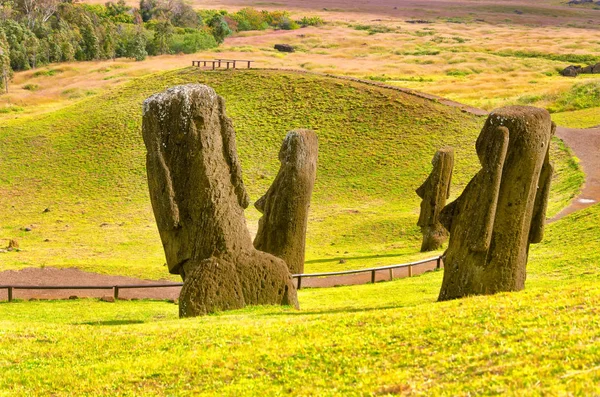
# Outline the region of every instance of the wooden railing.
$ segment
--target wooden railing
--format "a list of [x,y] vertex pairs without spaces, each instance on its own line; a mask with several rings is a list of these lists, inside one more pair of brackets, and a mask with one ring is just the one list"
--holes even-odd
[[247,60],[220,59],[213,60],[192,60],[192,66],[203,67],[211,67],[213,71],[218,68],[222,68],[223,63],[225,65],[226,69],[230,69],[230,65],[232,69],[236,69],[237,63],[246,63],[248,69],[251,69],[251,64],[255,61]]
[[[178,287],[182,287],[184,283],[163,283],[161,284],[142,284],[120,285],[82,286],[64,285],[42,286],[10,285],[0,285],[0,290],[4,289],[8,289],[8,302],[14,301],[14,291],[19,290],[112,290],[114,299],[119,299],[119,291],[125,289],[161,288]],[[378,271],[390,270],[390,280],[393,279],[393,269],[404,268],[408,268],[408,277],[413,276],[413,267],[419,265],[436,261],[436,269],[440,269],[442,265],[442,257],[440,256],[415,262],[371,268],[333,272],[295,274],[291,277],[297,280],[297,289],[302,289],[302,278],[329,277],[365,273],[371,273],[370,283],[375,283],[375,276]]]
[[291,276],[298,280],[297,285],[297,289],[301,289],[302,285],[302,279],[304,278],[337,276],[364,273],[371,273],[371,283],[375,283],[375,276],[378,271],[389,270],[390,272],[390,280],[393,279],[393,269],[404,268],[408,268],[408,277],[412,277],[413,270],[412,268],[419,265],[436,261],[436,269],[440,269],[442,265],[442,256],[435,257],[426,259],[419,261],[409,263],[385,266],[381,267],[352,270],[333,272],[312,273],[306,274],[295,274]]

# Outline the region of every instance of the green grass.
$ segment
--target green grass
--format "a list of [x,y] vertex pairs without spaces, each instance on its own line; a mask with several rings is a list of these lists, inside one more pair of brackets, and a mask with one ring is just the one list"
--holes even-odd
[[600,318],[597,311],[600,304],[600,208],[599,204],[548,226],[544,243],[532,246],[526,291],[435,303],[443,273],[433,272],[417,277],[372,285],[299,291],[301,311],[278,307],[257,307],[192,319],[178,320],[176,304],[150,301],[105,303],[94,300],[0,303],[0,394],[11,395],[270,395],[381,395],[404,394],[427,395],[594,395],[600,393]]
[[550,111],[554,113],[559,112],[564,112],[591,108],[600,107],[600,80],[594,80],[574,85],[569,91],[560,94],[549,108]]
[[[419,200],[414,191],[428,175],[433,154],[440,147],[450,145],[456,148],[456,164],[452,193],[455,198],[479,167],[474,150],[474,143],[484,120],[449,107],[394,90],[326,77],[297,73],[268,71],[202,72],[189,68],[139,79],[104,94],[80,101],[54,113],[2,122],[0,128],[0,238],[15,238],[20,242],[21,252],[3,254],[0,270],[43,266],[78,267],[84,270],[156,279],[167,276],[162,248],[149,202],[144,165],[145,150],[141,138],[141,103],[147,96],[176,84],[192,82],[208,83],[227,100],[228,113],[234,120],[245,181],[251,197],[255,200],[266,191],[278,171],[277,152],[287,131],[296,128],[315,128],[320,140],[319,167],[309,222],[306,271],[323,271],[392,264],[430,256],[418,252],[421,238],[417,225]],[[557,170],[550,207],[550,214],[558,212],[579,189],[577,179],[581,172],[570,165],[571,155],[554,142],[553,152]],[[247,212],[250,228],[255,230],[259,213],[251,207]]]
[[554,113],[552,116],[553,119],[558,125],[571,128],[588,128],[595,127],[600,125],[600,107],[596,107],[594,108],[586,109],[574,111],[558,113]]

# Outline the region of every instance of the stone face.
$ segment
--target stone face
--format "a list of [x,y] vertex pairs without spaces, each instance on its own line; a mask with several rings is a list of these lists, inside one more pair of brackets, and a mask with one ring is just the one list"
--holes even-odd
[[253,244],[258,250],[270,253],[284,260],[292,274],[298,274],[304,272],[305,242],[309,208],[316,176],[318,149],[318,142],[317,135],[311,130],[296,130],[288,133],[284,140],[279,153],[280,169],[273,183],[265,195],[256,202],[255,206],[263,215],[259,221],[259,228]]
[[549,146],[555,127],[547,110],[530,107],[515,107],[500,108],[491,113],[476,143],[476,149],[482,168],[473,178],[458,199],[444,208],[439,219],[450,232],[450,241],[444,260],[444,277],[439,300],[446,300],[479,294],[491,294],[502,291],[517,291],[524,288],[529,244],[542,241],[546,209],[552,174],[552,167],[549,162]]
[[432,251],[440,248],[447,238],[448,232],[439,221],[439,214],[446,204],[446,201],[449,197],[454,161],[454,152],[452,148],[444,148],[437,151],[432,160],[433,169],[427,179],[416,191],[417,195],[422,199],[420,216],[417,225],[421,227],[423,238],[421,252]]
[[226,116],[224,100],[209,87],[197,83],[175,87],[147,99],[144,103],[142,131],[147,151],[147,168],[150,196],[170,273],[182,275],[184,282],[180,298],[180,316],[193,316],[255,304],[289,304],[298,307],[295,288],[284,260],[254,249],[246,224],[243,212],[250,201],[243,185],[241,167],[237,156],[235,133],[230,119]]

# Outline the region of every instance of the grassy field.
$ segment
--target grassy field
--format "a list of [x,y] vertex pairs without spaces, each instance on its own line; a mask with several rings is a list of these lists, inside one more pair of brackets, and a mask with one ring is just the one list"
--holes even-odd
[[[284,135],[293,128],[315,128],[320,138],[319,168],[309,223],[306,271],[335,270],[396,263],[428,256],[419,253],[420,234],[416,224],[420,204],[414,190],[429,173],[431,157],[437,149],[447,145],[455,147],[457,160],[453,183],[454,197],[479,167],[473,144],[485,119],[394,90],[308,74],[270,71],[222,72],[199,72],[190,68],[138,79],[124,86],[45,115],[5,121],[0,126],[0,156],[4,159],[0,171],[0,237],[19,239],[22,251],[2,254],[1,270],[49,266],[75,266],[86,270],[156,279],[167,276],[162,249],[148,198],[145,171],[145,151],[141,138],[141,101],[149,95],[176,84],[198,81],[211,85],[226,98],[229,114],[234,120],[245,181],[252,198],[256,199],[266,191],[278,169],[277,154]],[[577,193],[582,182],[582,173],[565,148],[555,142],[552,154],[558,171],[553,185],[550,214],[557,213]],[[251,207],[247,212],[250,230],[255,232],[259,213]]]
[[419,277],[372,285],[300,291],[301,311],[277,307],[258,307],[193,319],[177,320],[177,306],[166,302],[120,302],[112,304],[90,300],[70,301],[0,303],[0,395],[65,395],[82,394],[105,395],[425,395],[594,395],[600,393],[600,329],[599,304],[600,206],[595,206],[550,225],[544,243],[532,247],[527,286],[523,292],[434,303],[441,281],[441,272],[428,273]]
[[[581,129],[600,124],[598,77],[561,78],[557,71],[569,64],[599,59],[598,24],[591,23],[599,10],[566,6],[558,0],[543,0],[533,5],[520,0],[452,1],[407,0],[395,9],[396,0],[379,0],[351,6],[342,0],[256,2],[252,0],[192,0],[195,6],[235,9],[246,5],[320,15],[328,22],[325,26],[294,31],[250,32],[229,38],[217,51],[184,56],[160,56],[139,63],[126,60],[61,64],[16,74],[9,94],[0,96],[0,239],[17,238],[22,251],[0,254],[0,271],[35,266],[77,267],[84,270],[154,279],[169,278],[148,197],[141,132],[141,102],[149,95],[179,83],[200,82],[213,86],[227,101],[227,112],[234,121],[245,183],[253,200],[263,195],[278,171],[278,148],[287,130],[303,127],[316,129],[320,140],[319,167],[309,222],[306,271],[310,272],[384,265],[431,256],[419,254],[420,234],[416,224],[420,202],[413,190],[426,178],[435,149],[450,144],[457,152],[452,194],[455,198],[479,167],[473,146],[484,119],[391,89],[310,74],[278,71],[208,72],[180,68],[199,58],[253,58],[259,67],[290,68],[345,75],[421,90],[487,109],[508,104],[530,104],[550,108],[557,124]],[[255,307],[193,319],[177,320],[178,306],[168,302],[136,301],[100,302],[95,300],[0,302],[0,396],[70,395],[464,395],[600,395],[600,204],[548,225],[543,243],[531,246],[526,291],[435,303],[442,279],[442,272],[371,285],[299,291],[300,311],[284,307]],[[558,213],[580,189],[584,179],[577,160],[556,138],[551,146],[555,170],[548,215]],[[296,45],[295,54],[279,54],[271,47],[280,42]],[[257,230],[258,212],[252,208],[246,211],[250,232]],[[411,18],[431,19],[427,24],[408,24]]]

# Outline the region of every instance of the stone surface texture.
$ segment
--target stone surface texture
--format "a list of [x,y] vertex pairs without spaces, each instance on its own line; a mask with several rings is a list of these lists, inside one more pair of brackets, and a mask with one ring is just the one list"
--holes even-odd
[[259,221],[259,228],[253,244],[259,250],[270,253],[284,260],[287,264],[292,274],[299,274],[304,272],[305,243],[309,209],[314,184],[316,177],[318,150],[318,140],[315,132],[308,130],[296,130],[288,133],[284,140],[279,153],[279,158],[281,165],[277,176],[265,195],[256,202],[255,206],[263,215]]
[[286,264],[283,260],[254,249],[243,212],[250,202],[242,180],[241,168],[237,155],[235,134],[231,120],[226,116],[224,100],[209,87],[197,83],[173,87],[144,101],[142,133],[147,150],[147,174],[151,201],[170,273],[181,275],[184,281],[179,303],[181,317],[186,317],[259,304],[282,304],[298,306],[296,291]]
[[444,278],[438,300],[448,300],[470,295],[491,294],[503,291],[517,291],[524,288],[529,244],[541,242],[543,235],[547,203],[553,169],[549,161],[550,140],[556,129],[547,110],[530,107],[514,107],[499,108],[490,114],[476,143],[476,149],[482,168],[469,183],[460,197],[442,210],[440,220],[450,233],[449,245],[444,258]]
[[432,164],[433,168],[429,176],[426,180],[416,191],[417,195],[422,199],[419,219],[417,224],[421,229],[423,237],[421,252],[433,251],[439,249],[446,240],[448,236],[448,232],[442,225],[439,220],[440,213],[445,206],[450,194],[451,181],[454,163],[454,152],[452,148],[442,148],[436,152],[432,160]]

